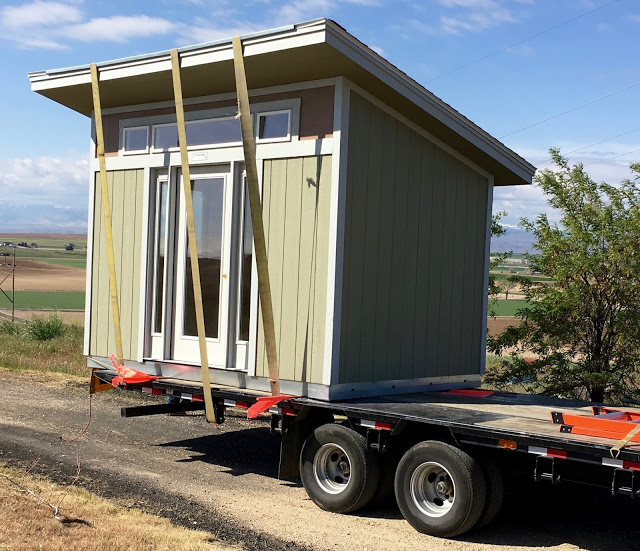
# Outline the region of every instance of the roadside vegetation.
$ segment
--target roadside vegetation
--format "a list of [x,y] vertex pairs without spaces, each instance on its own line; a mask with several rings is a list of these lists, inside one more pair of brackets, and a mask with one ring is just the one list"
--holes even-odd
[[85,359],[83,355],[83,329],[80,325],[64,323],[57,314],[46,317],[34,317],[25,322],[13,322],[7,319],[0,320],[0,366],[12,370],[27,370],[45,372],[55,372],[79,376],[87,376],[87,371]]
[[630,165],[635,178],[614,186],[593,181],[580,163],[573,167],[553,148],[551,154],[557,169],[541,171],[535,178],[549,204],[559,216],[559,223],[552,223],[545,214],[533,221],[523,220],[521,225],[535,235],[537,255],[525,255],[535,270],[553,281],[548,282],[519,278],[520,292],[526,302],[526,307],[516,310],[521,322],[488,339],[488,350],[504,358],[500,364],[486,370],[485,383],[501,387],[525,382],[534,392],[571,398],[585,398],[595,402],[616,401],[623,397],[640,397],[640,250],[640,164]]
[[17,551],[39,549],[43,550],[94,551],[162,550],[215,551],[238,549],[218,542],[210,533],[173,526],[168,520],[143,513],[135,509],[122,507],[79,488],[54,484],[45,478],[32,475],[25,471],[9,468],[0,462],[0,519],[0,547]]

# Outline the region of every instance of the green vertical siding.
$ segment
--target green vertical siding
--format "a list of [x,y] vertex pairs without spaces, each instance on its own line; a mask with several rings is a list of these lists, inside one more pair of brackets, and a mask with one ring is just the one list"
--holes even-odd
[[[325,327],[330,193],[331,179],[331,156],[308,157],[264,161],[263,190],[264,219],[266,234],[280,373],[281,379],[317,383],[322,383]],[[257,349],[257,376],[268,376],[264,344],[261,313],[259,311]]]
[[340,351],[340,383],[349,383],[479,374],[481,365],[482,316],[488,186],[487,179],[360,96],[352,92],[350,105],[344,267]]
[[[112,218],[114,251],[124,354],[125,359],[136,360],[138,355],[138,339],[140,304],[140,292],[143,203],[143,170],[122,170],[107,173]],[[110,296],[108,269],[101,189],[99,175],[96,175],[95,188],[92,275],[90,333],[89,355],[107,356],[116,352]]]

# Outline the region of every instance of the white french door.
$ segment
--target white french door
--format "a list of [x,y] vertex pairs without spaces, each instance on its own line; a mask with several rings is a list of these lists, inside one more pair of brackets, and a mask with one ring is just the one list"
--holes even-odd
[[[257,314],[256,271],[253,250],[253,236],[244,175],[239,165],[192,167],[191,178],[195,225],[209,367],[248,371],[251,322]],[[200,364],[200,354],[196,323],[192,276],[186,224],[186,209],[180,170],[170,174],[162,170],[155,177],[150,265],[147,355],[148,359],[190,364]]]
[[[207,349],[210,367],[227,367],[229,294],[230,286],[229,282],[231,222],[232,180],[228,166],[194,168],[191,172],[194,218],[202,294]],[[181,176],[180,174],[175,247],[175,281],[173,287],[172,360],[198,364],[200,357],[195,311],[191,265],[186,226],[186,209]]]

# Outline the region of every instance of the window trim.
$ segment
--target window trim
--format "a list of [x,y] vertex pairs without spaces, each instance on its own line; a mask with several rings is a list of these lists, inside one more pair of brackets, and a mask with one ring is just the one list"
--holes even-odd
[[[151,142],[150,153],[162,153],[179,151],[180,150],[179,146],[176,146],[168,148],[156,148],[153,141],[155,129],[159,127],[176,126],[177,130],[177,122],[171,122],[167,123],[151,124]],[[232,142],[224,142],[196,145],[191,145],[187,147],[187,151],[195,151],[205,149],[214,149],[228,147],[236,147],[242,145],[242,140],[238,141]],[[236,116],[221,116],[223,117],[218,117],[198,119],[189,120],[185,121],[185,129],[190,125],[229,120],[234,120]]]
[[[267,143],[290,142],[292,139],[292,117],[293,119],[292,109],[279,109],[281,110],[265,111],[260,111],[256,113],[255,136],[256,144]],[[287,136],[275,138],[260,138],[260,122],[262,118],[271,115],[285,114],[285,112],[288,116]]]
[[[119,150],[120,155],[143,154],[160,155],[179,151],[179,147],[164,149],[153,149],[153,133],[155,127],[176,124],[176,114],[168,113],[169,114],[135,117],[119,120],[120,139]],[[298,97],[279,100],[259,102],[251,105],[251,113],[255,137],[257,127],[256,122],[259,115],[264,114],[270,114],[289,111],[289,135],[286,139],[282,138],[257,140],[257,144],[282,143],[287,142],[291,143],[299,140],[300,113],[301,99]],[[233,118],[236,116],[236,107],[225,107],[205,109],[185,112],[186,125],[191,122]],[[125,130],[146,127],[148,131],[148,146],[147,151],[131,152],[124,152],[123,147],[124,142],[123,138]],[[243,142],[227,142],[223,143],[188,147],[188,151],[209,150],[228,148],[241,147]]]
[[[150,138],[149,125],[140,125],[136,126],[127,126],[122,128],[121,133],[121,144],[120,153],[123,155],[137,155],[148,154],[150,151]],[[133,131],[136,130],[146,130],[146,148],[138,150],[125,150],[126,136],[127,131]]]

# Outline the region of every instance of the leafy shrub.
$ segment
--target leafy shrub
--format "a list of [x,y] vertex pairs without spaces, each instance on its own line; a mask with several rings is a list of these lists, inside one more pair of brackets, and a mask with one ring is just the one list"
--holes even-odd
[[8,319],[2,319],[0,322],[0,334],[6,335],[19,336],[23,333],[24,328],[21,323],[13,322]]
[[40,341],[47,341],[64,335],[65,331],[65,325],[60,317],[56,314],[46,318],[40,317],[34,317],[25,323],[25,328],[26,334],[30,339]]

